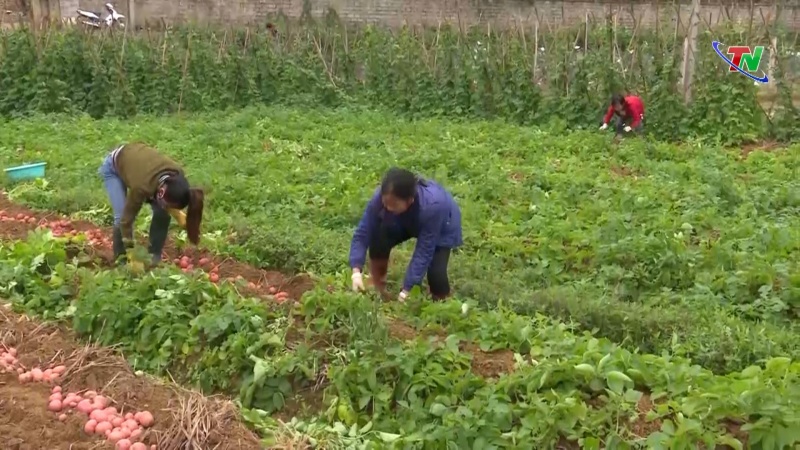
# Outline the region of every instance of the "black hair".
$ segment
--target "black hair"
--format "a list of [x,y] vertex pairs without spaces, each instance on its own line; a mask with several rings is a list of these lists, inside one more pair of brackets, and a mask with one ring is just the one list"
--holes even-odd
[[612,95],[611,102],[612,105],[616,105],[618,104],[623,106],[626,104],[625,99],[623,95],[618,93],[616,93]]
[[405,169],[394,167],[389,170],[384,177],[381,186],[381,194],[384,195],[390,194],[402,200],[412,200],[416,195],[416,190],[418,182],[418,177],[412,172]]
[[164,183],[166,189],[164,195],[164,199],[169,203],[181,209],[185,208],[189,205],[190,197],[190,185],[187,179],[181,174],[177,174],[167,178]]
[[191,188],[187,179],[181,174],[176,174],[165,179],[165,188],[164,199],[170,204],[175,206],[179,209],[187,208],[186,225],[186,229],[189,240],[196,245],[198,244],[200,235],[200,228],[204,206],[204,194],[201,189]]

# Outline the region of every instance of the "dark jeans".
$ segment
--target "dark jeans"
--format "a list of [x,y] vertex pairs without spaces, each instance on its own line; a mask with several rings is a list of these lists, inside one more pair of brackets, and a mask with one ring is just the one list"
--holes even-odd
[[[628,134],[624,130],[626,125],[625,120],[621,117],[617,116],[615,124],[616,135],[623,135]],[[642,134],[644,126],[644,122],[640,120],[640,123],[636,127],[632,127],[631,132],[637,134]]]
[[[369,259],[385,260],[389,259],[392,248],[405,242],[412,238],[418,238],[418,231],[397,225],[393,226],[388,226],[383,223],[378,226],[378,231],[373,235],[368,248]],[[433,258],[427,272],[427,279],[431,293],[435,297],[444,297],[450,294],[450,288],[447,270],[451,249],[443,247],[436,247]]]

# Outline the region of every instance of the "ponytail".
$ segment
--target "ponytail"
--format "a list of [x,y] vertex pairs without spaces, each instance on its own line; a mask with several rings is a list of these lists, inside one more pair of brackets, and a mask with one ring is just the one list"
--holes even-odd
[[186,229],[189,240],[192,244],[197,245],[200,239],[200,226],[202,221],[202,217],[204,205],[204,194],[202,190],[197,188],[193,188],[189,190],[189,202],[187,208]]

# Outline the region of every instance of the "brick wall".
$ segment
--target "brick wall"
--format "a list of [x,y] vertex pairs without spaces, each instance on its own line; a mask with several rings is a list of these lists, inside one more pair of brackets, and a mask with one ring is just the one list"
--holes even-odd
[[[612,14],[622,26],[631,26],[635,20],[647,25],[655,24],[657,15],[663,21],[675,21],[679,9],[683,23],[687,22],[690,11],[689,1],[677,7],[670,2],[614,1],[573,1],[493,0],[306,0],[313,16],[322,16],[331,8],[335,9],[341,18],[349,21],[379,23],[395,26],[405,23],[435,25],[441,21],[460,22],[464,24],[490,22],[500,26],[517,23],[533,26],[538,15],[542,28],[585,21],[587,17],[598,21]],[[304,6],[304,0],[121,0],[114,3],[122,13],[128,11],[128,1],[133,7],[133,16],[138,26],[152,20],[181,21],[208,21],[218,23],[240,23],[265,22],[270,15],[281,12],[290,17],[300,17]],[[748,23],[751,15],[749,2],[723,0],[702,6],[702,18],[712,24],[729,19]],[[791,6],[785,6],[778,20],[795,29],[800,29],[800,2],[793,0]],[[765,1],[756,1],[754,16],[753,27],[764,27],[763,17],[775,19],[776,7],[764,5]],[[81,7],[100,11],[105,0],[80,0]],[[719,3],[730,5],[739,3],[739,6],[720,7]]]

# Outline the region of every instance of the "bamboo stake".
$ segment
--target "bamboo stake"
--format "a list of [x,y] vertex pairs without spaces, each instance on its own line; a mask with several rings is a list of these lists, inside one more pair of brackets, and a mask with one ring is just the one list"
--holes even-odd
[[123,40],[120,53],[120,58],[119,65],[120,63],[120,68],[122,68],[124,64],[124,56],[126,48],[127,39],[128,33],[128,27],[126,27],[123,32]]
[[329,79],[334,88],[338,88],[333,77],[331,70],[328,65],[324,57],[321,46],[316,36],[312,36],[312,39],[316,48],[319,57],[325,69]]
[[164,40],[163,42],[162,49],[161,66],[163,67],[165,63],[166,57],[166,53],[168,38],[168,30],[165,29],[164,32],[163,36]]
[[440,37],[440,33],[442,21],[443,20],[439,19],[437,27],[437,30],[435,40],[435,47],[433,67],[435,71],[436,70],[438,66],[438,62],[439,46],[438,48]]
[[218,48],[217,58],[217,62],[221,61],[223,49],[227,42],[227,39],[228,29],[226,28],[223,35],[223,38]]
[[534,82],[538,84],[538,77],[537,73],[538,63],[539,39],[539,18],[537,13],[534,29],[535,36],[534,39],[534,58],[533,63],[532,74]]
[[663,54],[662,47],[660,31],[661,28],[660,19],[661,12],[660,7],[659,0],[654,0],[653,3],[655,6],[656,15],[655,18],[655,32],[656,38],[657,54]]
[[184,91],[187,73],[188,73],[188,66],[190,58],[191,48],[191,39],[192,35],[190,32],[187,37],[187,44],[186,53],[183,66],[182,75],[181,86],[179,96],[178,110],[176,111],[180,114],[182,107],[182,102]]
[[344,51],[346,56],[349,56],[349,31],[347,26],[347,22],[343,22],[344,32]]
[[684,59],[682,67],[682,80],[684,99],[686,104],[691,103],[691,87],[696,61],[695,56],[695,52],[697,44],[697,37],[699,25],[699,0],[693,0],[692,9],[690,20],[689,31],[685,40],[684,49]]
[[677,44],[678,40],[679,30],[680,30],[682,26],[681,13],[679,7],[676,13],[676,24],[673,37],[673,44]]
[[587,12],[585,15],[585,21],[584,38],[583,49],[584,57],[587,53],[588,49],[589,45],[588,46],[589,36],[589,15]]

